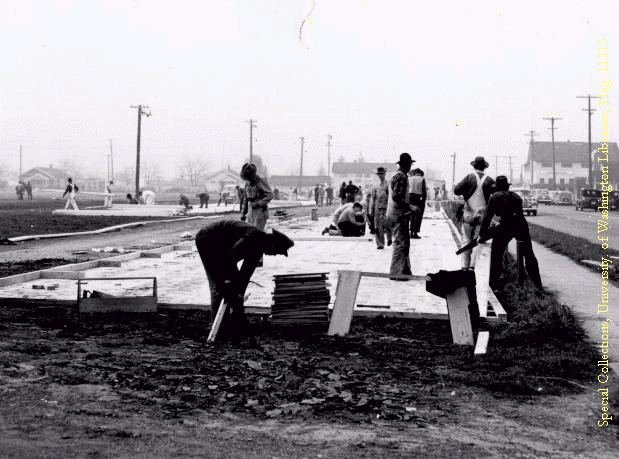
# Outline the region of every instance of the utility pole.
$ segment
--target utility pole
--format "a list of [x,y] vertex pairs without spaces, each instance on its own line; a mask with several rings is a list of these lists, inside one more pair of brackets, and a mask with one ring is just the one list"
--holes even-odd
[[22,177],[22,146],[20,143],[19,148],[19,159],[20,163],[19,174],[19,181],[21,181]]
[[550,129],[552,133],[552,141],[553,163],[553,190],[556,190],[556,161],[555,152],[554,131],[555,129],[554,124],[555,120],[560,120],[563,118],[553,117],[547,117],[543,118],[543,119],[551,121],[551,125]]
[[256,123],[256,120],[251,119],[248,121],[250,125],[250,148],[249,159],[249,163],[253,163],[253,128],[257,127],[255,123]]
[[329,133],[328,138],[328,145],[327,143],[328,149],[328,182],[330,188],[332,184],[331,177],[331,156],[330,152],[332,136]]
[[112,143],[112,139],[110,139],[110,160],[111,178],[112,182],[114,180],[114,176],[113,159],[113,152]]
[[[591,187],[593,186],[592,170],[592,156],[591,133],[591,118],[592,112],[596,110],[591,108],[591,98],[598,98],[598,96],[594,96],[590,95],[584,96],[577,96],[577,98],[588,98],[588,109],[581,109],[584,111],[588,111],[588,172],[588,186]],[[574,182],[577,180],[574,178]]]
[[533,166],[534,160],[534,142],[533,137],[538,134],[533,130],[530,130],[529,132],[525,134],[530,136],[531,153],[530,158],[531,177],[530,184],[531,188],[533,188],[534,178]]
[[300,167],[299,186],[299,192],[300,194],[303,178],[302,180],[303,174],[303,163],[304,143],[304,137],[300,137],[301,143],[301,148],[300,163]]
[[453,158],[452,173],[452,185],[455,185],[455,177],[456,159],[456,152],[454,152],[453,155],[451,155],[449,156]]
[[137,140],[137,145],[136,168],[136,178],[135,199],[138,199],[139,193],[139,184],[140,162],[140,152],[141,130],[141,116],[144,115],[149,117],[153,115],[149,112],[142,111],[145,109],[151,109],[147,106],[140,105],[136,106],[131,106],[130,108],[138,108],[138,117]]

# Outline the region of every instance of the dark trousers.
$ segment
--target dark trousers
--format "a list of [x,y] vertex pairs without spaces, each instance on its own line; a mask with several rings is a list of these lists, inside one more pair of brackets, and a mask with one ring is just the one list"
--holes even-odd
[[346,237],[352,237],[363,236],[365,233],[365,225],[361,226],[353,223],[349,221],[343,221],[338,223],[338,227],[342,235]]
[[410,233],[415,234],[419,233],[421,224],[423,218],[425,207],[425,201],[420,194],[409,193],[409,202],[419,208],[420,211],[412,212],[411,216],[410,227]]
[[533,252],[531,240],[528,229],[516,232],[503,230],[499,227],[494,233],[491,248],[490,275],[489,283],[492,289],[500,288],[499,284],[503,269],[503,257],[509,243],[514,238],[520,242],[520,248],[524,258],[526,270],[531,280],[536,287],[541,288],[542,285],[538,262]]
[[204,194],[200,194],[199,196],[200,200],[200,207],[201,209],[204,205],[205,208],[208,208],[208,204],[209,198],[208,200],[208,195]]

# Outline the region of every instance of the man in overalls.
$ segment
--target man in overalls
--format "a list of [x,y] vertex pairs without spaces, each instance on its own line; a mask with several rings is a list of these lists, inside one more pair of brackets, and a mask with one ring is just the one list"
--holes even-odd
[[71,176],[67,180],[67,186],[62,196],[63,197],[68,194],[68,198],[65,207],[65,211],[71,205],[75,211],[79,210],[75,199],[77,188],[77,186],[73,184]]
[[427,191],[424,173],[421,169],[417,168],[412,171],[412,175],[409,180],[410,184],[409,197],[409,202],[414,205],[419,209],[411,214],[410,232],[413,239],[420,239],[419,232],[424,213],[427,196]]
[[[245,190],[245,198],[241,210],[241,221],[246,220],[260,230],[264,230],[268,216],[268,204],[273,198],[273,193],[267,181],[258,175],[256,166],[250,162],[243,165],[240,176],[246,181]],[[261,257],[258,267],[262,266],[263,262]]]
[[388,202],[388,185],[385,179],[386,175],[386,169],[383,167],[378,167],[376,173],[380,182],[377,186],[373,187],[371,203],[372,203],[372,208],[368,209],[369,217],[374,219],[375,238],[376,240],[377,249],[384,249],[385,243],[385,234],[387,237],[387,244],[389,247],[392,243],[392,237],[391,230],[386,219],[386,213]]
[[[486,175],[484,171],[489,167],[489,163],[485,160],[483,156],[478,156],[471,163],[475,171],[466,176],[459,183],[454,186],[454,194],[463,196],[465,202],[463,216],[462,246],[467,244],[478,237],[481,224],[485,216],[488,201],[493,189],[495,182],[490,176]],[[462,254],[462,269],[474,269],[474,261],[472,264],[472,251],[468,250]]]
[[393,249],[390,270],[391,280],[407,280],[398,278],[399,275],[412,275],[411,264],[409,254],[410,248],[409,220],[411,212],[417,208],[409,203],[408,182],[408,174],[414,161],[408,153],[402,153],[398,162],[399,167],[389,182],[389,189],[386,216],[387,220],[392,232],[393,238]]

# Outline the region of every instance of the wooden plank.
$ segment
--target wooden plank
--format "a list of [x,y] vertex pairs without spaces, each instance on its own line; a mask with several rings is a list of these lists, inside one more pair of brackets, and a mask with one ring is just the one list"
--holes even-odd
[[471,321],[468,307],[469,303],[468,291],[466,287],[461,287],[446,296],[447,305],[453,340],[454,344],[467,345],[473,345],[474,343]]
[[491,246],[487,243],[483,243],[478,245],[472,256],[475,256],[475,263],[476,291],[480,317],[487,317],[487,308],[489,296],[491,290],[489,286],[490,268],[490,260]]
[[489,332],[487,331],[480,331],[478,334],[477,342],[475,347],[474,354],[475,355],[486,354],[489,340]]
[[73,264],[63,265],[43,270],[41,272],[67,271],[81,271],[98,267],[99,260],[94,260],[90,261]]
[[210,331],[207,340],[208,343],[213,343],[215,340],[220,327],[222,322],[228,306],[226,302],[222,302],[215,317]]
[[79,302],[79,312],[111,312],[115,311],[128,312],[157,312],[157,298],[153,296],[144,296],[142,297],[118,297],[96,298],[82,298]]
[[[495,313],[497,321],[507,322],[507,313],[500,303],[496,296],[491,289],[489,292],[489,303],[492,307]],[[490,319],[490,317],[487,318]]]
[[11,276],[0,278],[0,287],[4,287],[10,285],[28,282],[39,279],[41,271],[32,271],[34,272],[29,272]]
[[328,331],[328,335],[332,336],[335,335],[344,336],[348,333],[352,319],[354,307],[361,275],[360,271],[353,271],[343,270],[338,272],[339,276],[336,291],[336,296],[331,319]]
[[111,260],[99,260],[98,265],[98,267],[122,267],[122,263],[121,261]]
[[312,237],[298,237],[290,236],[294,242],[322,242],[329,241],[338,242],[347,241],[351,242],[364,241],[373,241],[373,238],[361,237],[352,237],[334,236]]
[[393,276],[388,273],[384,273],[370,272],[361,271],[360,274],[364,277],[387,278],[392,278],[392,277],[400,279],[419,280],[427,281],[428,279],[427,275],[408,275],[400,274],[402,275]]
[[161,252],[141,252],[140,255],[141,258],[161,258],[162,256]]
[[85,271],[50,271],[46,270],[41,272],[41,279],[61,279],[76,280],[85,278]]

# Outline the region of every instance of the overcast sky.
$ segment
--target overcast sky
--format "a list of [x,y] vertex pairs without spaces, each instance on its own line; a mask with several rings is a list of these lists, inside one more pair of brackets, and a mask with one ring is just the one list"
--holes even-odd
[[[73,157],[104,178],[112,138],[116,171],[136,162],[137,111],[129,106],[143,104],[151,107],[152,117],[142,119],[142,160],[159,162],[167,175],[185,158],[202,157],[213,171],[229,165],[237,171],[249,153],[249,118],[257,120],[253,151],[263,156],[272,174],[286,174],[299,169],[301,136],[305,137],[304,174],[316,174],[321,164],[327,165],[327,134],[333,135],[332,158],[396,161],[400,152],[411,151],[419,166],[440,170],[450,183],[452,154],[457,153],[457,175],[463,175],[475,155],[486,155],[495,173],[498,154],[498,173],[508,173],[508,156],[513,156],[515,175],[527,155],[529,130],[538,131],[537,140],[550,140],[548,116],[559,116],[556,140],[587,141],[586,101],[575,96],[601,93],[603,78],[613,78],[619,86],[618,26],[619,1],[505,2],[433,2],[370,0],[285,0],[190,1],[110,0],[0,0],[0,162],[19,171],[19,144],[23,149],[23,171]],[[610,108],[614,109],[609,136],[616,142],[619,125],[619,88],[611,88]],[[598,72],[598,40],[609,41],[609,73]],[[601,116],[593,115],[593,141],[600,139]]]

